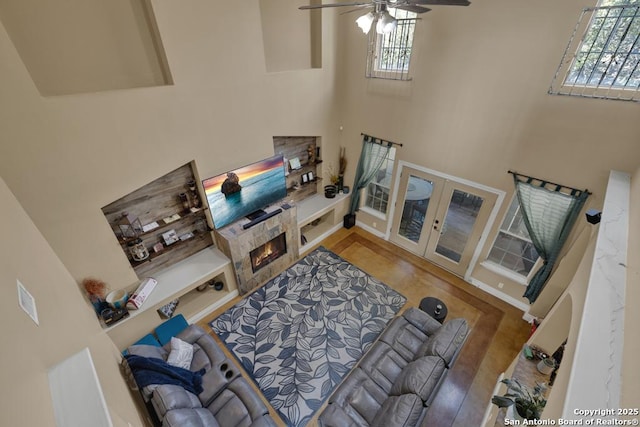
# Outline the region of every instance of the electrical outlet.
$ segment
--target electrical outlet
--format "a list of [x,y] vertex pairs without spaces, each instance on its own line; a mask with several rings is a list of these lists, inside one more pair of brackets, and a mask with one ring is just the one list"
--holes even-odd
[[373,222],[372,224],[374,228],[377,228],[377,222]]
[[17,281],[18,301],[20,306],[32,319],[38,326],[39,323],[35,300],[32,295],[18,279]]
[[498,288],[501,289],[504,287],[504,283],[500,282],[498,284]]

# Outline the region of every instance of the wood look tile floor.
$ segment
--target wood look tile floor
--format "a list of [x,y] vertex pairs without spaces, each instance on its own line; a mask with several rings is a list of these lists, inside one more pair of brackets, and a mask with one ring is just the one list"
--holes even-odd
[[[426,296],[434,296],[445,302],[448,308],[448,318],[463,317],[469,322],[471,332],[458,358],[438,392],[421,427],[479,427],[490,399],[498,375],[506,369],[516,356],[529,336],[530,325],[522,319],[522,312],[431,263],[373,235],[355,226],[348,230],[343,228],[322,242],[323,246],[406,296],[408,300],[403,310],[418,306],[421,299]],[[238,301],[237,298],[197,323],[206,330],[211,331],[208,323]],[[272,415],[281,426],[285,425],[271,409]],[[318,422],[312,421],[314,427]]]

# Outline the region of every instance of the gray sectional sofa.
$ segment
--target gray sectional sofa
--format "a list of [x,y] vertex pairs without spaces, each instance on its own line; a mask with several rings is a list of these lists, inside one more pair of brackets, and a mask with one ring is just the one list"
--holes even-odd
[[[139,388],[146,406],[151,409],[156,416],[154,422],[163,427],[276,427],[275,422],[270,416],[267,408],[257,393],[241,375],[235,363],[228,358],[212,337],[197,325],[190,325],[175,336],[183,341],[193,345],[193,355],[189,371],[198,372],[204,370],[200,386],[203,390],[197,395],[176,384],[152,384]],[[166,361],[171,348],[169,343],[162,347],[150,345],[133,345],[127,349],[127,354],[136,357],[160,359]],[[135,369],[131,363],[133,359],[125,357],[123,361],[124,372],[132,386],[138,388],[131,369]]]
[[427,314],[416,308],[410,308],[394,320],[362,359],[359,364],[347,377],[330,398],[327,406],[320,416],[320,425],[324,427],[353,427],[357,426],[404,427],[417,426],[421,423],[436,392],[458,355],[468,334],[468,324],[464,318],[453,319],[441,324]]

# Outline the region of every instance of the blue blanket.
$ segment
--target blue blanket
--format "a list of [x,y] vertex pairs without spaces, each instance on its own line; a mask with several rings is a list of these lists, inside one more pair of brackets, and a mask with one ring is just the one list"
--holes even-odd
[[144,387],[154,384],[171,384],[180,386],[192,393],[198,395],[203,391],[202,384],[202,376],[205,372],[205,368],[195,372],[170,365],[161,359],[155,358],[150,358],[134,355],[127,355],[126,358],[133,375],[139,387]]

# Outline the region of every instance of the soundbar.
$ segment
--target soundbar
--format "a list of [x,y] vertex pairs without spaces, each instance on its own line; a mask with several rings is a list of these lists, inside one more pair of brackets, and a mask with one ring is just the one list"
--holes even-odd
[[267,213],[247,223],[242,225],[243,229],[247,229],[272,217],[282,212],[282,209],[278,208],[275,210]]

